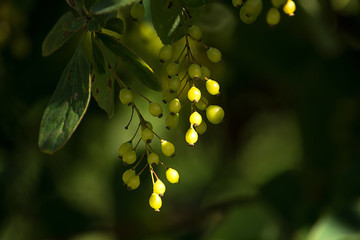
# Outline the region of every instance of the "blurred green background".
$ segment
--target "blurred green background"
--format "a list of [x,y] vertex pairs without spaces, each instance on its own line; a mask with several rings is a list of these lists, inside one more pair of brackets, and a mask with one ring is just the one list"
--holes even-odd
[[[25,0],[0,0],[0,240],[59,239],[82,240],[156,239],[329,240],[360,240],[360,17],[358,0],[298,0],[296,15],[290,18],[282,14],[280,24],[274,28],[266,26],[265,15],[271,1],[264,0],[264,10],[255,24],[247,25],[240,22],[238,9],[232,7],[231,1],[210,1],[209,7],[198,23],[203,30],[205,43],[223,50],[223,64],[210,64],[206,59],[202,48],[198,47],[198,59],[211,69],[213,78],[221,84],[221,97],[210,98],[211,102],[223,106],[226,113],[222,124],[215,126],[208,125],[208,130],[194,147],[188,147],[184,140],[188,113],[182,114],[182,122],[176,130],[169,132],[165,129],[165,119],[151,121],[158,133],[175,143],[177,154],[174,159],[162,159],[166,164],[177,169],[182,177],[179,185],[168,184],[160,214],[155,212],[147,205],[152,189],[148,170],[142,174],[140,188],[130,193],[122,186],[121,175],[126,170],[117,157],[117,147],[132,136],[135,124],[128,131],[124,129],[130,115],[129,110],[117,103],[115,117],[109,120],[93,99],[87,113],[74,135],[64,148],[52,156],[41,153],[37,145],[38,132],[42,114],[60,77],[76,46],[76,38],[47,59],[41,56],[41,43],[57,20],[68,8],[65,1]],[[148,61],[160,76],[165,69],[157,60],[157,51],[161,45],[148,22],[135,23],[130,20],[128,7],[118,14],[126,21],[127,32],[123,40]],[[152,99],[161,100],[162,94],[146,89],[139,83],[133,81],[132,85]],[[139,100],[139,105],[146,109],[146,102]],[[163,171],[158,170],[160,176],[164,179]]]

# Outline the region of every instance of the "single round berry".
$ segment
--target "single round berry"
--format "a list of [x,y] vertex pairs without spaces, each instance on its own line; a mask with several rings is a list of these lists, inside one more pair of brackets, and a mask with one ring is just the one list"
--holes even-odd
[[212,95],[217,95],[221,93],[219,91],[220,87],[217,81],[209,79],[209,80],[206,81],[206,88],[208,92]]
[[243,1],[241,0],[232,0],[232,3],[234,7],[240,7],[243,3]]
[[205,78],[209,78],[211,73],[209,69],[210,68],[208,68],[205,66],[201,66],[201,71],[202,75],[200,79],[205,80]]
[[181,83],[180,79],[179,79],[178,75],[176,75],[172,76],[169,80],[168,78],[168,89],[173,92],[176,92],[179,87],[180,87]]
[[190,115],[189,119],[190,123],[195,126],[199,126],[200,125],[202,121],[202,118],[201,114],[200,114],[196,111],[195,111]]
[[179,63],[175,62],[172,62],[168,64],[167,67],[167,73],[169,77],[170,75],[170,77],[175,75],[178,74],[180,66]]
[[149,111],[152,116],[161,118],[162,116],[163,109],[162,108],[160,104],[153,102],[152,101],[149,105]]
[[208,121],[214,124],[218,124],[223,120],[224,116],[224,111],[220,106],[214,105],[209,105],[206,110],[206,114]]
[[201,67],[197,64],[194,63],[190,65],[188,69],[188,73],[190,78],[195,79],[200,78],[202,74],[201,69]]
[[221,61],[222,57],[222,53],[216,48],[210,47],[207,51],[207,55],[210,61],[214,63],[217,63]]
[[179,183],[179,172],[178,174],[177,170],[170,168],[169,167],[166,171],[166,177],[169,182],[174,184],[175,183]]
[[177,98],[173,99],[170,103],[169,101],[168,107],[170,112],[173,113],[178,113],[181,109],[181,103],[179,99]]
[[148,121],[146,121],[144,126],[144,124],[141,124],[141,129],[142,131],[147,128],[151,130],[153,130],[153,128],[152,124]]
[[123,174],[122,177],[123,182],[126,184],[129,182],[130,178],[136,175],[135,170],[131,169],[126,170]]
[[266,20],[267,22],[270,26],[274,26],[278,24],[280,20],[280,13],[278,9],[276,8],[270,8],[270,10],[268,12],[266,16]]
[[141,137],[143,141],[147,143],[151,143],[151,142],[154,137],[154,133],[149,128],[145,128],[142,132]]
[[208,108],[209,103],[207,98],[203,96],[200,99],[195,105],[198,110],[206,110],[207,106]]
[[149,200],[149,204],[155,211],[159,212],[162,205],[162,201],[161,197],[157,194],[156,193],[152,193],[150,198]]
[[141,3],[143,2],[139,2],[135,4],[134,4],[131,9],[130,12],[132,18],[136,21],[138,21],[142,19],[145,13],[145,9],[143,4]]
[[195,126],[195,130],[196,130],[198,134],[202,135],[206,132],[207,128],[207,125],[205,121],[202,121],[200,125],[196,127]]
[[284,13],[285,13],[290,16],[294,16],[294,13],[296,9],[296,5],[295,5],[294,1],[290,0],[288,0],[286,4],[284,5],[283,9]]
[[120,90],[119,95],[120,102],[125,105],[131,105],[131,104],[133,100],[133,93],[131,92],[132,91],[126,88],[124,88]]
[[271,0],[272,5],[277,8],[281,7],[282,6],[288,1],[286,0]]
[[129,142],[124,142],[126,143],[121,144],[118,150],[120,158],[121,157],[123,157],[123,156],[127,151],[132,150],[132,144]]
[[148,164],[151,166],[158,165],[159,161],[159,157],[158,154],[157,154],[153,152],[149,154],[147,158]]
[[185,139],[187,143],[191,146],[192,146],[197,142],[198,138],[198,134],[194,129],[193,127],[190,127],[186,133],[185,135]]
[[175,154],[175,148],[173,144],[172,143],[165,140],[162,140],[161,143],[161,149],[163,154],[168,157],[173,157]]
[[140,177],[137,175],[135,175],[131,177],[126,184],[127,184],[129,190],[134,190],[138,188],[140,184]]
[[195,102],[196,103],[200,100],[201,96],[201,91],[197,88],[194,86],[190,88],[188,92],[188,98],[191,102]]
[[164,46],[160,49],[159,54],[160,60],[163,62],[171,59],[172,57],[173,52],[173,48],[170,44]]
[[166,124],[168,129],[174,128],[178,125],[179,121],[179,114],[177,113],[173,113],[175,114],[170,114],[166,119]]
[[129,165],[134,163],[135,162],[137,158],[136,151],[134,150],[130,150],[128,151],[124,154],[122,159],[124,163],[129,164]]
[[260,13],[261,13],[263,5],[262,0],[247,0],[240,10],[240,18],[244,23],[249,24],[254,23],[257,18]]
[[166,190],[166,187],[164,183],[159,179],[157,179],[153,187],[153,189],[154,193],[155,193],[162,197],[164,194]]
[[197,40],[201,40],[202,34],[202,32],[200,28],[196,25],[192,25],[189,29],[188,27],[188,33],[193,39],[199,41]]

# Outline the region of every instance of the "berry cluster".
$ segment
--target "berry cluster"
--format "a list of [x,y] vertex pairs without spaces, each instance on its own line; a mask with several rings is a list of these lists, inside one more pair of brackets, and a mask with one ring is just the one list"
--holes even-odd
[[[199,111],[204,111],[209,122],[216,124],[220,123],[224,117],[224,111],[220,106],[214,105],[210,105],[208,99],[201,93],[200,89],[202,84],[210,95],[220,95],[220,86],[218,82],[210,78],[210,70],[205,66],[199,64],[195,59],[190,47],[190,42],[198,43],[205,47],[208,58],[211,62],[216,63],[221,62],[222,58],[221,52],[217,49],[213,47],[208,47],[201,41],[202,31],[198,26],[190,24],[190,15],[188,10],[184,8],[181,15],[181,26],[185,33],[185,45],[179,55],[175,57],[173,44],[164,45],[159,52],[159,57],[161,62],[166,64],[166,72],[168,76],[163,102],[168,104],[169,114],[166,119],[166,128],[170,130],[178,125],[180,112],[186,104],[185,101],[189,101],[191,110],[189,118],[190,126],[185,135],[186,142],[190,145],[194,145],[198,139],[198,134],[203,135],[207,129],[207,125]],[[149,200],[149,205],[158,212],[162,205],[162,198],[166,189],[165,185],[160,179],[155,171],[155,167],[159,164],[166,168],[166,177],[169,183],[179,183],[179,174],[175,169],[167,167],[160,159],[159,155],[155,152],[151,146],[155,138],[158,138],[161,144],[161,152],[167,157],[173,157],[175,154],[175,148],[172,143],[163,139],[154,131],[151,123],[144,118],[135,104],[134,99],[134,93],[145,99],[149,104],[149,113],[156,118],[162,118],[163,114],[163,108],[159,103],[153,102],[143,95],[134,89],[131,89],[117,79],[121,86],[119,97],[121,103],[131,108],[131,119],[124,129],[128,129],[135,112],[139,119],[139,124],[132,138],[119,146],[119,156],[125,165],[132,165],[132,167],[124,172],[122,178],[124,183],[130,191],[138,188],[140,184],[140,176],[147,167],[149,168],[153,186],[153,190]],[[132,6],[130,13],[132,18],[137,21],[141,20],[144,15],[144,9],[143,2],[139,1]],[[140,158],[138,159],[136,150],[141,142],[143,142],[145,149]],[[145,157],[147,160],[143,168],[138,171],[137,168]],[[133,147],[133,141],[141,130],[136,143]]]
[[196,25],[191,25],[187,24],[188,14],[184,9],[181,16],[181,24],[185,32],[185,43],[180,54],[175,57],[173,44],[164,45],[159,52],[159,57],[161,62],[166,64],[166,70],[168,77],[166,90],[164,88],[164,102],[168,103],[168,107],[170,114],[167,116],[166,123],[168,129],[176,127],[179,121],[179,114],[182,109],[186,105],[186,101],[190,101],[190,113],[189,120],[190,126],[185,135],[185,140],[192,147],[198,140],[198,134],[203,135],[208,127],[200,112],[205,110],[208,121],[214,124],[220,123],[224,116],[224,111],[220,106],[214,105],[209,105],[209,101],[202,93],[199,88],[203,85],[210,95],[220,95],[220,86],[218,82],[210,78],[210,70],[206,66],[198,64],[191,50],[190,43],[192,41],[201,45],[206,49],[206,53],[209,60],[214,63],[219,63],[222,59],[222,53],[216,48],[212,47],[208,47],[201,41],[202,35],[201,29]]
[[[241,7],[240,12],[240,17],[241,21],[247,24],[254,23],[260,14],[263,8],[263,4],[262,0],[232,0],[233,7]],[[271,0],[273,7],[270,8],[267,13],[266,18],[267,23],[271,26],[274,26],[278,24],[280,20],[280,12],[278,9],[282,7],[284,13],[290,16],[293,16],[296,9],[296,6],[293,0]]]
[[[125,83],[120,91],[119,98],[121,103],[132,108],[132,112],[131,117],[129,122],[124,129],[127,129],[132,121],[134,112],[138,115],[139,123],[137,128],[132,138],[128,141],[120,145],[118,152],[121,159],[126,166],[135,164],[131,168],[125,171],[122,176],[122,179],[128,190],[134,190],[138,188],[140,184],[140,176],[145,169],[149,167],[153,184],[153,191],[150,198],[149,203],[151,207],[158,211],[162,205],[161,197],[163,196],[166,188],[164,183],[158,177],[154,169],[159,163],[166,168],[166,179],[171,183],[179,183],[179,175],[176,170],[168,167],[161,161],[159,156],[153,149],[150,144],[154,141],[154,136],[158,138],[161,145],[161,152],[167,157],[175,157],[175,148],[172,143],[163,139],[157,134],[154,132],[152,124],[144,118],[135,104],[134,99],[134,92],[149,102],[149,112],[153,117],[161,118],[163,110],[160,104],[151,101],[140,93],[125,86]],[[145,150],[141,157],[138,160],[136,150],[140,143],[143,142],[145,146]],[[136,173],[137,168],[144,158],[146,158],[147,162],[141,170]],[[138,134],[140,129],[141,133],[135,146],[133,146],[133,141]]]

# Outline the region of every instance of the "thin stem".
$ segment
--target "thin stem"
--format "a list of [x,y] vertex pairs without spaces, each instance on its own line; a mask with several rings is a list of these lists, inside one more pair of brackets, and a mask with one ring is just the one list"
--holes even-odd
[[179,98],[179,97],[185,88],[188,83],[189,83],[189,79],[188,79],[179,93],[178,92],[177,98]]
[[136,145],[133,149],[133,150],[137,150],[136,149],[139,144],[141,140],[141,137],[140,137]]
[[149,143],[146,143],[148,147],[149,147],[152,152],[154,152],[154,151],[150,145]]
[[139,123],[134,135],[133,136],[130,141],[131,143],[132,141],[135,137],[136,136],[138,131],[140,127],[140,123]]
[[136,168],[137,167],[144,157],[146,153],[145,150],[143,154],[137,163],[132,169],[135,170]]
[[132,106],[131,116],[129,121],[127,125],[126,124],[125,129],[128,129],[129,125],[130,125],[133,118],[134,111],[134,107]]
[[141,174],[145,169],[148,165],[148,162],[144,167],[137,175],[140,176]]
[[150,165],[150,170],[153,186],[155,183],[153,175],[153,169]]
[[136,90],[134,89],[128,88],[130,89],[140,96],[142,97],[150,103],[153,101],[150,100],[142,94]]
[[158,181],[159,179],[159,178],[154,170],[152,168],[152,171],[155,176]]

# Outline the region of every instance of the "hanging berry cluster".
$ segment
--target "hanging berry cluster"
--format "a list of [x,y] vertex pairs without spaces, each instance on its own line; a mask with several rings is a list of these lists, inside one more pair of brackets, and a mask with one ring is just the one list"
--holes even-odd
[[[220,106],[214,105],[210,105],[208,99],[203,95],[198,87],[204,84],[208,93],[212,95],[220,95],[220,86],[217,81],[210,79],[210,71],[207,67],[200,64],[195,58],[190,46],[190,41],[200,44],[204,47],[209,60],[214,63],[219,63],[222,59],[222,54],[218,49],[211,47],[207,47],[202,41],[202,31],[198,26],[189,24],[190,12],[184,7],[180,15],[181,26],[185,33],[185,43],[180,54],[174,57],[173,43],[165,45],[160,49],[159,54],[160,61],[166,65],[166,72],[168,77],[164,91],[164,98],[163,103],[167,104],[170,113],[166,118],[166,128],[170,130],[174,128],[178,125],[180,111],[185,111],[186,102],[189,102],[189,128],[185,135],[185,140],[192,147],[198,140],[198,134],[203,135],[208,127],[200,112],[204,111],[209,122],[215,124],[219,124],[224,117],[224,111]],[[122,104],[131,107],[131,119],[129,123],[125,128],[128,128],[135,112],[139,119],[139,124],[132,138],[119,146],[119,155],[125,165],[135,165],[124,172],[122,178],[124,183],[129,190],[133,190],[138,188],[140,184],[140,176],[145,169],[149,167],[153,188],[151,196],[150,194],[149,205],[158,212],[162,205],[162,198],[166,189],[165,185],[158,176],[155,171],[156,165],[162,165],[165,169],[168,182],[173,183],[179,183],[179,174],[177,170],[168,167],[161,161],[159,156],[153,149],[152,145],[155,136],[160,141],[162,154],[168,157],[174,157],[175,153],[175,148],[172,143],[161,138],[154,130],[151,123],[145,120],[135,103],[133,94],[137,94],[149,103],[149,111],[152,116],[159,118],[163,117],[163,111],[162,106],[158,103],[153,102],[135,90],[128,87],[124,84],[120,90],[119,97]],[[130,11],[131,17],[136,21],[141,20],[144,15],[144,9],[143,2],[139,1],[133,5]],[[138,160],[136,150],[142,141],[145,146],[145,150]],[[136,170],[145,157],[147,161],[142,169]],[[141,134],[133,147],[133,142],[138,133],[141,129]]]
[[[241,21],[247,24],[254,23],[260,14],[263,8],[263,4],[262,0],[231,0],[234,7],[240,8],[240,17]],[[296,6],[293,0],[271,0],[272,6],[268,11],[266,16],[266,20],[269,25],[273,26],[277,25],[280,21],[280,13],[279,8],[282,8],[283,12],[289,16],[293,16],[296,9]]]

